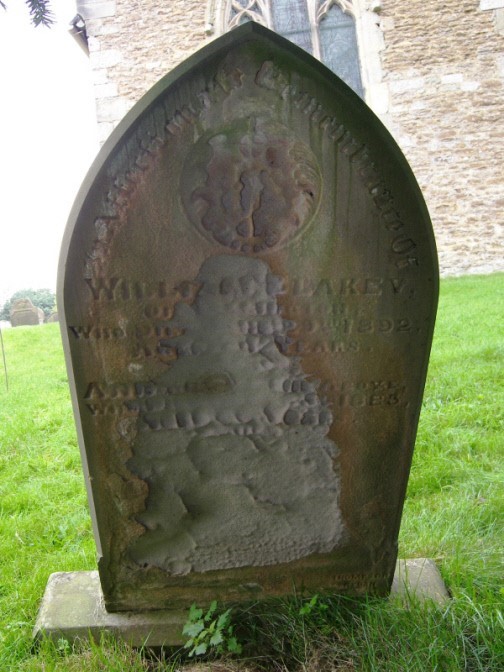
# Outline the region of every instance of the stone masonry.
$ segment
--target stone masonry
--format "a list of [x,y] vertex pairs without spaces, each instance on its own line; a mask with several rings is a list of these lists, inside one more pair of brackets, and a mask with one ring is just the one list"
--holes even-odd
[[382,56],[389,92],[389,128],[408,158],[426,198],[436,233],[442,273],[446,275],[474,272],[486,273],[496,269],[504,269],[503,226],[504,214],[504,31],[497,26],[498,11],[481,11],[476,0],[451,0],[443,2],[419,0],[387,0],[383,5],[381,21],[386,47]]
[[[380,81],[374,88],[383,92],[378,103],[375,95],[368,95],[368,102],[387,126],[406,155],[424,193],[436,233],[442,275],[504,271],[504,0],[389,0],[354,0],[357,18],[370,11],[381,35],[378,63],[365,63],[366,70],[379,71]],[[133,104],[161,77],[210,39],[205,31],[209,17],[207,2],[199,0],[78,0],[78,10],[86,20],[100,134],[103,141]],[[361,44],[361,60],[375,58],[366,53],[366,46]]]
[[139,98],[163,76],[206,42],[205,27],[205,4],[199,0],[171,0],[167,2],[160,0],[114,0],[103,2],[84,0],[76,5],[86,20],[91,67],[95,91],[97,115],[101,142],[105,140],[116,125]]

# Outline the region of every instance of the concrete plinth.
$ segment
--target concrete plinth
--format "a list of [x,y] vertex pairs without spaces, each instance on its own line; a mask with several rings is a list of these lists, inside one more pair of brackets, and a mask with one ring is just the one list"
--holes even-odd
[[[92,636],[97,642],[103,632],[123,640],[134,646],[179,646],[184,643],[182,629],[188,618],[188,611],[161,611],[108,613],[105,609],[99,578],[97,571],[82,572],[54,573],[49,578],[33,633],[36,641],[44,637],[57,641],[62,638],[71,642],[79,638],[87,639]],[[420,600],[430,599],[440,604],[446,603],[449,596],[435,563],[427,559],[398,560],[392,586],[391,596],[414,597]]]

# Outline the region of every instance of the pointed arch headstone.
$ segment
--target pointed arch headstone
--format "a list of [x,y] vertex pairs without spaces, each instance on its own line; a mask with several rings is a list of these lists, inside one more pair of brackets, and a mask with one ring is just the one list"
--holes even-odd
[[76,419],[98,549],[100,578],[108,610],[179,608],[196,602],[244,600],[300,590],[387,594],[394,574],[398,532],[424,385],[436,310],[438,277],[434,237],[423,198],[409,166],[385,128],[358,97],[330,71],[295,46],[251,22],[214,41],[159,82],[123,120],[103,149],[79,193],[64,239],[60,267],[58,304]]

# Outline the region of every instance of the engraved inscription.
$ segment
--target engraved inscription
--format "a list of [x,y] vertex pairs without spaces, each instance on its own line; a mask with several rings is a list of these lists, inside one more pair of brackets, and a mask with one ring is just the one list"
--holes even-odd
[[346,335],[354,333],[363,334],[377,333],[381,334],[404,333],[411,331],[412,327],[412,321],[408,318],[401,318],[397,319],[387,318],[382,318],[376,319],[361,317],[353,318],[346,317],[339,319],[306,319],[298,323],[300,331],[307,334],[317,334],[321,336],[330,335],[336,329]]
[[[406,390],[405,385],[395,381],[387,380],[383,381],[365,381],[350,383],[343,383],[338,391],[337,402],[339,406],[365,407],[386,406],[396,406],[406,404]],[[321,386],[324,391],[328,388]]]
[[126,334],[124,330],[120,327],[75,326],[69,326],[70,331],[76,339],[93,340],[99,340],[97,339],[106,340],[125,338]]
[[91,414],[95,416],[110,415],[133,415],[125,405],[125,400],[134,399],[136,391],[134,384],[107,384],[96,382],[91,382],[87,387],[84,397],[84,401]]
[[408,288],[408,283],[406,279],[402,278],[351,278],[333,279],[323,278],[316,281],[293,276],[290,280],[289,285],[289,291],[295,296],[300,296],[315,297],[324,295],[329,296],[333,295],[344,296],[381,296],[388,293],[393,295],[404,293]]
[[[147,318],[167,317],[157,299],[169,299],[176,301],[182,299],[192,302],[200,286],[194,281],[184,281],[176,287],[172,288],[168,282],[163,280],[147,282],[137,282],[122,278],[100,278],[85,279],[94,301],[154,301],[144,310]],[[315,297],[323,295],[354,296],[375,296],[405,294],[413,295],[415,290],[409,281],[404,278],[322,278],[315,280],[299,277],[292,275],[286,284],[287,291],[298,297]]]
[[[85,280],[94,301],[134,301],[141,302],[162,299],[170,299],[174,302],[183,299],[189,301],[193,299],[198,289],[197,283],[183,282],[176,287],[170,287],[169,283],[165,281],[138,282],[116,277],[110,278],[99,277]],[[154,317],[147,313],[146,317]]]

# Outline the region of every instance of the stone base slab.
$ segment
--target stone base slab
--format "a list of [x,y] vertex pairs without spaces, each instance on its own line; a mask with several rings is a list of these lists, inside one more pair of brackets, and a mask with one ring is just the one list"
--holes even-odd
[[[160,647],[179,646],[184,643],[182,629],[188,618],[188,610],[173,611],[163,610],[144,612],[132,612],[110,613],[106,611],[97,570],[84,572],[59,572],[50,575],[33,632],[35,641],[45,637],[57,642],[61,638],[71,642],[92,637],[98,642],[102,633],[107,633],[137,647],[143,646]],[[432,560],[423,559],[398,560],[392,586],[391,595],[403,598],[429,599],[442,605],[450,598],[438,569]]]
[[48,638],[56,642],[62,638],[70,642],[80,639],[88,640],[91,636],[98,643],[103,632],[123,640],[135,647],[148,646],[178,646],[185,641],[182,635],[182,629],[188,618],[188,611],[169,611],[129,612],[111,613],[106,611],[100,583],[98,571],[82,571],[78,572],[58,572],[50,575],[38,614],[33,634],[36,641],[42,638]]

